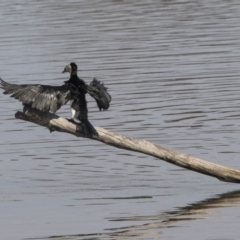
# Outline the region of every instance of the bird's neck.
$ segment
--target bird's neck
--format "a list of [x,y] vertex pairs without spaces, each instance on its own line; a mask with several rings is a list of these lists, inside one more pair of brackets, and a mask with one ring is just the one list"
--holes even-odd
[[67,81],[66,82],[80,85],[84,85],[86,83],[81,79],[79,78],[77,74],[71,74],[70,77],[71,78]]
[[70,76],[71,78],[75,76],[78,77],[77,75],[77,71],[73,71],[75,72],[71,72]]

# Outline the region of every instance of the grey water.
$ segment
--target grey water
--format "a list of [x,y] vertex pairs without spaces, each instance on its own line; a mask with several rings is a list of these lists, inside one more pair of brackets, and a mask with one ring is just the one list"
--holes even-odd
[[[24,84],[37,83],[55,85],[60,85],[69,77],[60,73],[66,65],[73,61],[79,65],[79,76],[89,83],[94,76],[104,82],[113,98],[109,111],[99,112],[93,99],[88,96],[89,118],[92,124],[122,135],[142,139],[219,164],[239,169],[240,162],[240,2],[235,0],[228,1],[148,0],[131,1],[115,0],[48,1],[2,0],[0,4],[0,76],[11,83]],[[180,168],[149,156],[116,148],[94,141],[56,132],[51,133],[45,128],[14,118],[16,111],[22,110],[22,104],[0,92],[0,240],[31,239],[186,239],[208,240],[239,239],[240,203],[240,185],[221,182],[216,179]],[[59,116],[70,117],[70,112],[68,104],[58,111]]]

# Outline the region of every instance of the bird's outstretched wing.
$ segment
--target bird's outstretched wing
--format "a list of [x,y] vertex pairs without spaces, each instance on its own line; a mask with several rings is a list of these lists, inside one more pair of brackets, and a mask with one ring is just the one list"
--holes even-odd
[[101,112],[102,108],[103,110],[107,110],[109,107],[111,100],[112,99],[110,94],[107,91],[107,89],[102,82],[98,81],[95,77],[90,84],[91,85],[86,85],[86,91],[96,100],[98,107]]
[[61,86],[57,86],[39,85],[40,84],[33,85],[27,84],[23,85],[11,84],[4,81],[0,77],[0,88],[4,89],[4,94],[11,94],[11,97],[15,98],[21,102],[39,110],[48,112],[50,111],[54,113],[63,105],[67,103],[71,98],[71,92],[69,86],[65,84]]

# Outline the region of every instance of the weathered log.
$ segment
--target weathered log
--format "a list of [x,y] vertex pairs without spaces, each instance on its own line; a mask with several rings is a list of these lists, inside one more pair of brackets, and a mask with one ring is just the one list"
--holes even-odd
[[119,135],[115,133],[111,132],[99,127],[95,127],[99,135],[98,137],[94,136],[86,136],[83,131],[81,125],[75,124],[70,122],[66,119],[54,114],[50,113],[44,113],[26,106],[24,108],[24,112],[17,112],[15,115],[16,118],[31,122],[48,128],[51,132],[54,131],[64,132],[72,134],[78,137],[84,137],[99,141],[109,145],[124,149],[143,153],[149,155],[184,168],[217,178],[222,181],[237,183],[240,183],[240,170],[227,167],[206,161],[193,157],[189,155],[177,152],[160,146],[144,140],[131,138]]

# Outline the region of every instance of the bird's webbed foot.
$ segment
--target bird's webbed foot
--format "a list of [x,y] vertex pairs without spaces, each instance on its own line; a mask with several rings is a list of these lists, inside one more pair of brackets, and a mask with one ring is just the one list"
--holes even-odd
[[75,122],[77,127],[76,130],[77,132],[86,133],[85,131],[86,131],[84,126],[85,125],[80,122],[79,123]]
[[71,119],[66,119],[70,122],[76,124],[78,124],[72,117]]

